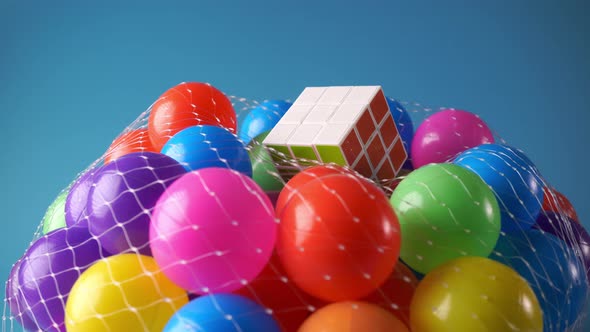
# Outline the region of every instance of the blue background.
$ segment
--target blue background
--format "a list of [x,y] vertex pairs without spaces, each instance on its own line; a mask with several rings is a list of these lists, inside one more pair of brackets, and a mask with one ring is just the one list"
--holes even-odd
[[415,101],[434,106],[451,106],[476,112],[509,143],[524,150],[537,165],[547,180],[571,199],[586,227],[590,228],[588,135],[590,87],[590,23],[584,1],[371,1],[240,1],[230,2],[175,1],[154,3],[145,1],[105,1],[91,5],[70,1],[27,1],[5,0],[0,2],[0,132],[3,142],[0,201],[2,212],[0,239],[0,276],[7,276],[11,264],[24,252],[48,205],[75,176],[103,153],[113,139],[166,89],[182,81],[208,81],[226,93],[256,100],[294,98],[305,86],[381,84],[387,95],[407,101]]

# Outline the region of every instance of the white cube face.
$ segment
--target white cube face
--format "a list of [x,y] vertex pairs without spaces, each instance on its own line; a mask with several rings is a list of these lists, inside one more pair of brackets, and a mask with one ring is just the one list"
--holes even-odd
[[280,119],[279,124],[299,124],[303,123],[305,119],[313,108],[313,105],[298,105],[294,104],[294,105],[290,107],[288,111],[284,114],[282,118]]
[[286,146],[296,166],[302,169],[311,164],[304,160],[314,160],[326,163],[332,162],[352,167],[362,175],[376,179],[393,178],[405,160],[407,155],[403,148],[399,148],[401,142],[383,93],[380,86],[361,86],[355,87],[346,86],[342,87],[310,87],[305,89],[264,141],[264,145]]
[[357,86],[352,88],[350,92],[343,103],[362,104],[366,104],[370,103],[380,89],[380,86]]
[[318,135],[321,131],[324,125],[318,124],[303,124],[298,126],[290,137],[287,143],[289,145],[311,146],[313,142]]
[[324,92],[318,101],[318,105],[340,105],[353,88],[351,87],[328,87]]
[[352,129],[350,125],[346,124],[325,124],[322,129],[318,136],[316,137],[313,143],[316,145],[341,145],[343,141],[346,136]]
[[310,123],[323,124],[327,123],[337,109],[337,105],[316,105],[309,113],[305,119],[305,123]]
[[295,99],[294,105],[314,105],[318,103],[318,101],[327,88],[325,87],[308,87],[304,89],[304,90],[296,100]]
[[368,106],[368,102],[367,104],[341,104],[335,112],[333,116],[330,118],[329,123],[334,124],[350,124],[352,126],[357,122],[360,117],[366,110]]
[[298,125],[294,124],[282,124],[280,123],[275,126],[264,140],[262,144],[269,145],[287,145],[288,140],[295,131]]

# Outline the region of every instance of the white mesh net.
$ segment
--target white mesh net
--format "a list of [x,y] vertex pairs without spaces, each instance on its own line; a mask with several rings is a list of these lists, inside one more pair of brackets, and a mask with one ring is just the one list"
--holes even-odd
[[6,284],[2,331],[62,331],[508,331],[581,331],[586,319],[590,270],[590,239],[568,200],[547,182],[523,152],[511,147],[471,112],[386,100],[380,87],[339,87],[306,89],[293,103],[286,101],[257,102],[225,95],[210,85],[184,82],[166,92],[116,139],[106,153],[86,169],[52,203],[25,254],[14,265]]

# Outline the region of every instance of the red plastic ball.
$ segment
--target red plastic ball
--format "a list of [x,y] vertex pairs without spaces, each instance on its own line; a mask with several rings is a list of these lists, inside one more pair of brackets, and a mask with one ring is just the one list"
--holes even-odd
[[209,84],[193,82],[179,84],[162,94],[152,107],[148,122],[148,129],[151,142],[158,151],[162,148],[169,138],[181,130],[191,126],[200,125],[208,125],[219,126],[227,129],[236,134],[236,114],[230,100],[220,91]]
[[326,301],[337,301],[358,299],[368,295],[380,286],[392,272],[399,256],[400,244],[399,222],[385,195],[379,188],[367,181],[350,174],[337,174],[323,177],[297,189],[299,194],[292,197],[289,203],[283,210],[279,227],[279,237],[277,251],[289,278],[303,290],[311,295]]
[[393,272],[385,282],[378,289],[362,300],[376,304],[383,308],[388,310],[408,326],[410,326],[410,306],[412,298],[419,282],[413,272],[404,264],[401,261],[397,263]]
[[313,181],[325,176],[339,174],[352,174],[355,172],[339,165],[332,164],[328,165],[319,165],[308,168],[302,171],[289,180],[281,191],[277,200],[275,209],[277,217],[281,215],[282,211],[291,198],[298,193],[298,188]]
[[272,314],[281,327],[282,332],[296,332],[304,321],[317,309],[325,304],[321,301],[314,298],[300,290],[287,276],[282,266],[278,257],[275,253],[265,268],[256,279],[233,293],[248,297],[264,307],[272,310]]
[[117,159],[125,155],[136,152],[158,152],[151,143],[147,129],[138,129],[123,134],[114,140],[105,154],[104,164],[108,164],[113,160]]
[[553,212],[565,215],[575,221],[579,221],[578,216],[572,204],[567,197],[558,191],[552,188],[545,186],[543,192],[544,190],[544,195],[542,209],[547,212]]

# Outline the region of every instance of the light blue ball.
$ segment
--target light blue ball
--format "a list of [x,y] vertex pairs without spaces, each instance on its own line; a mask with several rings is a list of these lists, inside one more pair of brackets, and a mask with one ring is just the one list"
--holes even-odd
[[199,297],[193,300],[178,310],[171,318],[164,329],[164,332],[266,332],[281,332],[279,325],[270,313],[266,312],[265,308],[256,303],[251,300],[241,296],[232,294],[214,294]]
[[230,168],[252,177],[252,168],[249,156],[244,144],[232,133],[226,129],[221,127],[204,125],[197,125],[185,129],[175,134],[164,146],[160,152],[171,157],[177,161],[189,171],[210,167],[215,167]]
[[501,235],[490,258],[491,258],[516,270],[529,284],[535,293],[543,312],[544,324],[544,331],[564,331],[577,320],[584,306],[588,292],[588,286],[584,269],[572,250],[562,241],[550,234],[533,229]]
[[543,182],[535,165],[521,151],[505,145],[497,144],[484,144],[465,151],[456,157],[454,163],[464,167],[478,174],[491,188],[495,194],[500,206],[501,214],[502,232],[512,232],[530,228],[534,223],[541,209],[543,198]]
[[263,133],[272,129],[279,121],[291,106],[292,104],[286,101],[278,100],[270,100],[262,103],[248,113],[241,122],[238,131],[238,137],[247,145],[254,138]]

